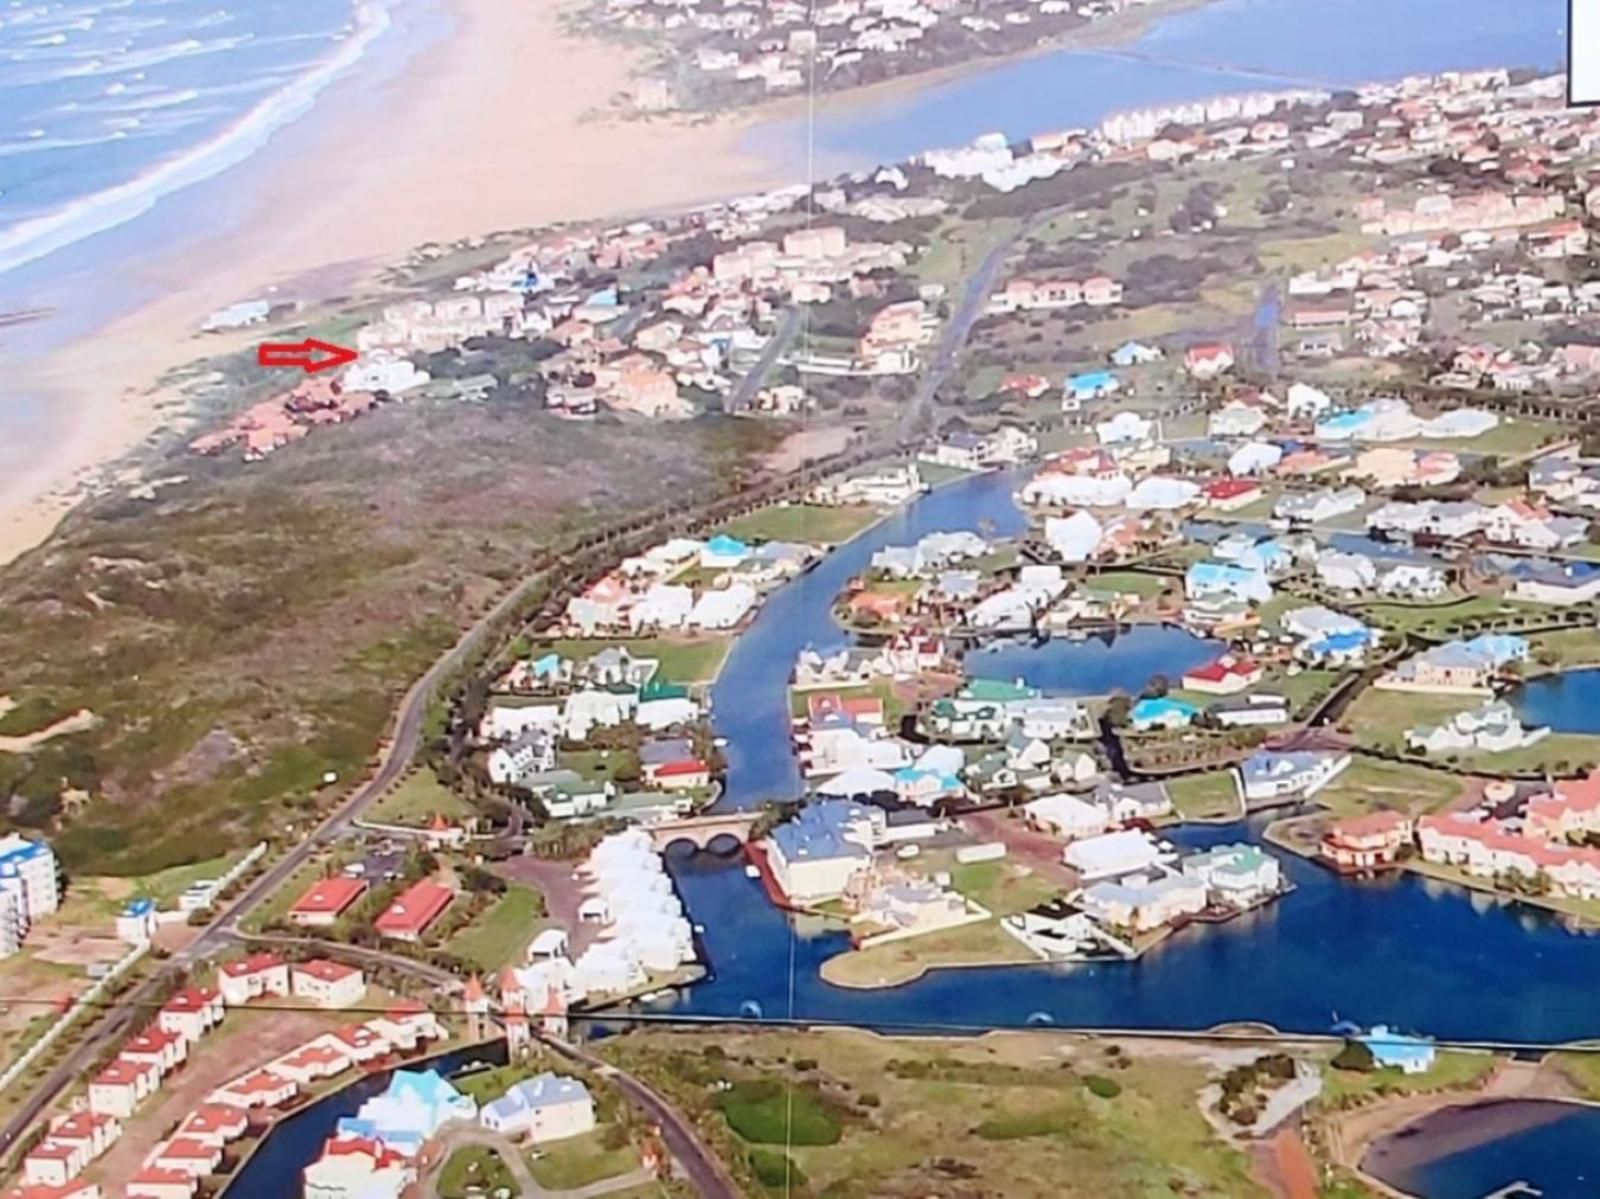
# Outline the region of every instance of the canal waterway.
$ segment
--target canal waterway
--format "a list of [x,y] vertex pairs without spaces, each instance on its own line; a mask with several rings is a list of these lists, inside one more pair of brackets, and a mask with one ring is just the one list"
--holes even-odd
[[[773,907],[736,859],[674,851],[668,863],[691,918],[699,925],[709,977],[669,1003],[697,1015],[789,1017],[908,1028],[931,1026],[1014,1027],[1043,1023],[1089,1027],[1204,1029],[1228,1021],[1259,1020],[1286,1031],[1320,1034],[1341,1020],[1392,1025],[1453,1039],[1543,1041],[1600,1035],[1593,980],[1600,969],[1600,941],[1570,931],[1554,918],[1454,887],[1406,876],[1375,883],[1349,882],[1283,851],[1276,851],[1297,889],[1274,905],[1221,926],[1193,926],[1136,962],[938,970],[904,986],[868,991],[832,987],[818,975],[824,960],[849,948],[845,934],[795,920]],[[790,748],[786,686],[795,655],[807,645],[837,647],[848,640],[830,616],[835,596],[882,545],[911,543],[930,531],[983,528],[998,535],[1017,534],[1026,526],[1012,499],[1018,477],[996,473],[960,480],[925,496],[826,559],[815,571],[775,593],[731,654],[713,694],[716,730],[727,739],[731,778],[726,803],[740,807],[801,794]],[[1028,676],[1052,690],[1086,695],[1159,672],[1175,674],[1210,648],[1188,635],[1153,628],[1106,643],[1053,641],[1038,649],[1015,646],[970,655],[974,668],[994,677]],[[1261,841],[1265,820],[1173,830],[1172,840],[1190,848],[1238,840]]]
[[[278,1123],[226,1187],[226,1199],[277,1199],[302,1194],[301,1171],[316,1159],[341,1118],[354,1115],[364,1102],[385,1090],[394,1071],[386,1070],[361,1077],[350,1085],[328,1095]],[[506,1043],[499,1041],[488,1044],[458,1049],[402,1069],[432,1069],[449,1078],[473,1063],[505,1064]]]
[[1600,1194],[1600,1109],[1551,1101],[1508,1101],[1443,1109],[1375,1143],[1363,1159],[1362,1170],[1402,1192],[1432,1199],[1478,1199],[1518,1183],[1534,1187],[1546,1199],[1576,1199]]
[[1600,735],[1600,668],[1579,670],[1537,677],[1527,682],[1508,696],[1526,723],[1536,726],[1547,726],[1558,732]]
[[795,660],[807,647],[829,652],[854,641],[833,619],[832,606],[851,578],[866,570],[874,553],[887,546],[913,544],[931,532],[966,530],[996,537],[1014,537],[1025,531],[1028,523],[1012,499],[1021,477],[1014,473],[990,473],[958,480],[903,508],[827,556],[817,567],[769,596],[751,627],[737,639],[711,692],[715,733],[726,741],[728,768],[722,805],[745,809],[769,800],[796,798],[803,787],[791,744],[787,686]]
[[1135,696],[1156,676],[1165,677],[1175,687],[1183,673],[1212,661],[1226,649],[1223,643],[1195,635],[1175,626],[1142,625],[1127,630],[1098,632],[1079,641],[1057,637],[1039,644],[1021,640],[994,643],[967,654],[963,665],[970,677],[1023,683],[1053,696],[1103,696],[1119,691]]

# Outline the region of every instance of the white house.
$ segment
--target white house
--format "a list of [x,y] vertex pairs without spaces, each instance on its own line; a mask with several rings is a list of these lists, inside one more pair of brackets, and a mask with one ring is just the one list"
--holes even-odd
[[1072,795],[1060,794],[1041,797],[1024,804],[1022,809],[1026,819],[1036,827],[1068,840],[1098,836],[1106,832],[1110,824],[1107,811]]
[[514,1085],[500,1098],[485,1105],[479,1112],[479,1120],[485,1128],[502,1135],[526,1138],[530,1143],[541,1144],[584,1134],[593,1130],[596,1124],[592,1097],[582,1082],[576,1079],[545,1072]]
[[1074,869],[1085,882],[1131,874],[1156,867],[1173,856],[1170,851],[1164,849],[1147,833],[1137,830],[1123,830],[1073,841],[1063,849],[1063,862]]

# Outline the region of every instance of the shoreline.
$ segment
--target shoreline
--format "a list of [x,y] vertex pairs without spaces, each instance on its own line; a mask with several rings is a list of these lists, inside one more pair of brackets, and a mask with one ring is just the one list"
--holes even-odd
[[[36,399],[61,435],[0,487],[0,568],[42,545],[77,504],[139,473],[112,470],[184,415],[185,401],[159,379],[196,359],[249,344],[250,331],[198,339],[199,322],[211,311],[272,290],[309,303],[351,291],[372,295],[382,270],[428,242],[441,244],[559,221],[660,212],[792,181],[793,169],[776,147],[747,144],[754,129],[782,130],[805,106],[794,96],[718,114],[627,119],[609,107],[634,76],[639,60],[600,38],[577,36],[565,27],[571,4],[505,7],[492,0],[438,0],[451,29],[432,43],[415,28],[440,14],[384,8],[393,18],[356,56],[316,82],[307,111],[278,125],[256,152],[189,187],[167,192],[117,230],[142,229],[141,221],[174,223],[175,213],[153,210],[169,199],[173,209],[214,207],[243,208],[229,223],[184,236],[172,254],[136,264],[153,297],[18,364],[19,397]],[[1081,27],[1044,44],[824,96],[820,105],[833,113],[878,104],[1041,55],[1131,43],[1163,19],[1215,0],[1168,0]],[[512,147],[482,112],[526,111],[523,79],[540,78],[539,107],[522,127],[527,135]],[[691,180],[676,169],[690,155],[698,166]],[[391,148],[374,160],[368,142]],[[400,78],[372,80],[399,67]]]
[[[170,225],[179,210],[227,209],[226,218],[137,264],[137,283],[156,298],[16,365],[18,391],[37,398],[58,436],[0,489],[0,565],[10,564],[45,541],[72,508],[110,481],[111,468],[181,414],[182,400],[159,381],[166,372],[210,354],[247,344],[260,331],[199,338],[203,316],[236,301],[271,291],[312,304],[335,295],[378,291],[378,273],[417,248],[576,218],[595,219],[684,206],[788,181],[776,167],[736,146],[752,117],[689,124],[591,119],[626,84],[636,63],[595,39],[574,40],[560,26],[565,6],[504,5],[492,0],[444,0],[451,29],[435,46],[417,45],[417,27],[439,13],[413,11],[409,28],[396,18],[394,33],[412,35],[326,86],[313,115],[284,125],[250,160],[171,196],[173,213],[152,212],[121,227],[127,237],[146,232],[145,220]],[[483,119],[485,114],[520,114],[508,139],[506,121]],[[532,110],[525,80],[541,80]]]

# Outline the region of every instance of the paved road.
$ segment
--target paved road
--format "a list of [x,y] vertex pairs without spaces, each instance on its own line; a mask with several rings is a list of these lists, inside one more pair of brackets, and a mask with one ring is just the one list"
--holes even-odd
[[774,334],[769,338],[755,364],[741,379],[726,404],[726,411],[731,414],[741,413],[749,409],[768,374],[799,329],[803,311],[796,305],[785,311]]
[[541,1038],[542,1043],[555,1052],[581,1064],[605,1078],[618,1088],[634,1107],[640,1110],[658,1127],[667,1150],[678,1163],[702,1199],[742,1199],[742,1192],[729,1176],[719,1160],[700,1140],[692,1125],[665,1099],[645,1084],[578,1046],[550,1038]]
[[462,980],[451,971],[411,957],[374,948],[329,941],[313,937],[300,937],[284,935],[254,935],[234,931],[228,938],[245,945],[287,948],[302,948],[324,952],[337,959],[377,967],[387,967],[409,975],[449,992],[461,989]]
[[1068,209],[1060,208],[1038,214],[1029,220],[1014,233],[991,248],[968,277],[959,303],[944,327],[936,350],[911,402],[902,414],[898,431],[901,443],[918,440],[929,431],[922,428],[937,391],[953,371],[974,325],[985,313],[999,273],[1008,257],[1023,238]]

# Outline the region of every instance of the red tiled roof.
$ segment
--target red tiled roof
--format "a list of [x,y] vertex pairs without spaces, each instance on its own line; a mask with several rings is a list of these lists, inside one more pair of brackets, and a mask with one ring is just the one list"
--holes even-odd
[[320,880],[313,884],[296,902],[290,910],[292,914],[325,915],[339,915],[366,891],[368,883],[361,879],[341,876]]
[[445,909],[453,899],[453,892],[430,879],[424,879],[414,884],[391,903],[375,922],[376,931],[390,935],[416,935],[426,929]]
[[262,952],[250,955],[246,958],[226,963],[220,967],[220,971],[232,978],[238,978],[275,969],[284,966],[284,960],[275,954]]
[[686,759],[667,763],[656,767],[655,774],[659,777],[674,777],[682,775],[693,775],[705,772],[709,769],[707,764],[696,759]]
[[196,1012],[216,1002],[218,994],[215,989],[208,987],[195,987],[191,986],[174,993],[163,1006],[163,1010],[177,1012]]
[[108,1064],[96,1077],[94,1081],[101,1085],[120,1086],[133,1085],[137,1080],[156,1069],[152,1062],[134,1061],[119,1057]]
[[1208,498],[1217,499],[1231,499],[1260,490],[1260,485],[1254,481],[1243,479],[1217,479],[1205,485],[1203,491]]
[[239,1128],[248,1124],[248,1114],[242,1109],[229,1104],[205,1103],[198,1108],[184,1121],[180,1131],[189,1135]]
[[337,982],[361,973],[358,968],[326,959],[316,959],[295,965],[293,969],[296,973],[309,975],[317,980],[325,982]]

